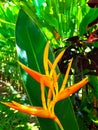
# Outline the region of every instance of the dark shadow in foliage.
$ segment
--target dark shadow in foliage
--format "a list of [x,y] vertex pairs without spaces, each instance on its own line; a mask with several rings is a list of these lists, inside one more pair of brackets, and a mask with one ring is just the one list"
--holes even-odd
[[92,8],[98,8],[98,0],[90,0],[86,3]]

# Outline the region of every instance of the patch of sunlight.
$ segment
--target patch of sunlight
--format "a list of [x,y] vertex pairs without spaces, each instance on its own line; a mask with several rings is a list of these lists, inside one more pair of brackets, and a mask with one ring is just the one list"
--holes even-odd
[[35,123],[29,124],[31,123],[27,123],[28,128],[32,130],[39,130],[37,126],[35,126]]

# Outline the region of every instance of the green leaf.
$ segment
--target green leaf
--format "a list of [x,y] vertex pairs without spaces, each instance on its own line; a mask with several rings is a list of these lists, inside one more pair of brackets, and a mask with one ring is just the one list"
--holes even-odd
[[92,7],[87,14],[86,14],[82,20],[82,22],[81,22],[79,30],[81,35],[85,34],[87,32],[86,28],[88,24],[98,17],[98,12],[97,14],[98,10],[97,8],[92,9]]
[[89,81],[92,86],[93,86],[94,90],[95,97],[98,98],[98,76],[89,76]]
[[[44,73],[43,62],[43,54],[46,42],[46,39],[44,35],[34,21],[33,18],[30,17],[21,9],[19,13],[19,14],[16,25],[16,40],[18,57],[20,61],[26,65],[27,65],[32,69],[42,73]],[[67,99],[62,101],[56,104],[55,111],[62,124],[64,128],[64,130],[78,130],[78,125],[75,116],[70,99],[68,97]],[[22,70],[22,77],[24,81],[25,87],[25,89],[29,98],[31,102],[31,105],[37,106],[41,106],[41,101],[40,88],[39,84]],[[44,119],[38,118],[40,124],[41,130],[59,130],[59,128],[55,122],[53,120],[49,119]],[[54,57],[50,48],[49,58],[53,60]],[[61,80],[62,82],[62,79]]]

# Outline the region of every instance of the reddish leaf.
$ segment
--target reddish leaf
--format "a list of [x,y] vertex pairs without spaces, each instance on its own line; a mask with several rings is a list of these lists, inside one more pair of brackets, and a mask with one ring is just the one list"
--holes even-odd
[[87,3],[91,8],[95,8],[98,7],[98,0],[89,0],[89,2]]
[[88,38],[88,43],[90,43],[98,41],[98,30],[96,30],[90,34]]

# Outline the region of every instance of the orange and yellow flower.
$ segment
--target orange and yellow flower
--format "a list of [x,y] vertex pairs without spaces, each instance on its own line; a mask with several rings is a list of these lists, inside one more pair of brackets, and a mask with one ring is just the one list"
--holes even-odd
[[[64,130],[62,125],[55,113],[54,108],[55,108],[55,104],[59,101],[64,99],[68,97],[72,94],[79,90],[81,87],[85,86],[88,82],[88,78],[85,78],[79,82],[69,87],[66,87],[66,85],[68,78],[72,63],[73,59],[71,59],[69,65],[68,63],[68,67],[61,86],[59,90],[58,79],[60,75],[60,74],[56,72],[56,68],[58,63],[63,55],[65,51],[65,50],[60,53],[56,58],[53,63],[48,59],[49,45],[49,41],[48,41],[45,48],[44,52],[43,61],[45,72],[45,74],[42,74],[31,69],[26,66],[20,62],[18,62],[23,69],[33,78],[38,82],[40,83],[41,91],[41,93],[42,107],[32,106],[25,106],[15,102],[16,101],[8,102],[2,102],[3,104],[7,106],[15,109],[28,114],[37,116],[43,118],[48,118],[52,119],[57,122],[57,123],[61,129],[62,130]],[[48,87],[48,94],[46,98],[45,95],[44,91],[45,87]]]

